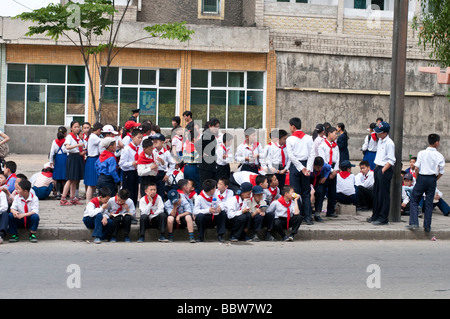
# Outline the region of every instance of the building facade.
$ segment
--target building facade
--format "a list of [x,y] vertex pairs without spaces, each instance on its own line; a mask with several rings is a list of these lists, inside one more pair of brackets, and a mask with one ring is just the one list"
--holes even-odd
[[[122,50],[113,62],[105,92],[102,122],[122,126],[134,108],[145,109],[140,119],[150,119],[163,128],[170,128],[170,118],[187,110],[193,111],[195,120],[205,121],[211,117],[220,118],[221,127],[238,135],[237,143],[241,142],[243,128],[258,127],[263,142],[272,128],[288,128],[287,120],[294,115],[302,118],[305,132],[311,132],[317,124],[327,121],[335,125],[339,122],[345,123],[350,136],[349,145],[352,160],[363,158],[360,150],[368,125],[380,116],[389,121],[389,103],[394,0],[133,0],[120,34],[119,46],[145,36],[143,27],[149,24],[185,21],[195,32],[190,41],[183,43],[168,40],[146,39],[135,43]],[[89,95],[90,89],[80,52],[63,37],[57,43],[43,36],[25,37],[28,24],[2,17],[0,58],[1,67],[0,106],[0,124],[13,139],[11,149],[16,152],[47,153],[58,125],[67,125],[74,119],[93,122],[95,118]],[[434,75],[419,73],[418,68],[433,63],[417,44],[417,35],[409,25],[404,142],[404,158],[426,146],[426,136],[433,131],[443,136],[443,153],[447,156],[445,137],[449,136],[447,88],[437,84]],[[409,0],[410,19],[419,12],[418,0]],[[99,80],[92,86],[96,94],[100,93]],[[121,11],[120,1],[115,1]]]

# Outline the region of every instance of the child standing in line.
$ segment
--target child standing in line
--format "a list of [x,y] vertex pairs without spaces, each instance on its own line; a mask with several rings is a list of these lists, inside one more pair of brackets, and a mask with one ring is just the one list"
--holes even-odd
[[122,189],[118,191],[117,195],[109,199],[108,204],[108,210],[111,218],[113,222],[112,230],[112,234],[110,242],[117,242],[116,236],[118,231],[121,226],[124,228],[124,242],[131,242],[129,236],[131,225],[132,218],[135,214],[135,206],[133,202],[129,197],[130,193],[127,189]]
[[97,182],[97,188],[100,189],[104,187],[108,187],[111,192],[111,196],[115,196],[117,192],[116,184],[121,180],[117,172],[117,162],[115,156],[116,146],[116,142],[114,138],[110,137],[105,137],[101,143],[101,147],[105,149],[101,154],[98,159],[96,163],[96,168],[99,175]]
[[61,194],[63,193],[63,189],[66,182],[66,163],[68,157],[66,153],[66,149],[64,145],[67,134],[67,129],[63,126],[59,126],[57,134],[57,138],[52,143],[49,158],[50,165],[53,167],[53,178],[56,183],[56,188],[57,194],[56,199],[61,201]]
[[137,163],[137,172],[140,179],[140,191],[141,197],[145,193],[146,185],[152,183],[152,177],[156,176],[157,172],[158,164],[154,162],[153,151],[153,142],[151,138],[143,139],[142,146],[143,149],[138,158]]
[[408,228],[411,230],[415,230],[419,228],[418,221],[418,205],[424,193],[425,193],[424,213],[424,229],[428,234],[431,230],[431,226],[433,206],[433,202],[435,195],[437,181],[444,174],[445,160],[442,154],[436,150],[440,147],[440,136],[437,134],[430,134],[428,137],[428,148],[419,152],[415,163],[417,180],[412,192],[410,206],[410,218]]
[[245,139],[243,143],[238,146],[235,155],[236,161],[242,164],[241,171],[249,171],[255,173],[259,173],[259,162],[260,154],[262,154],[263,150],[259,142],[257,142],[256,130],[253,128],[249,128],[244,131]]
[[165,184],[173,172],[175,168],[176,164],[170,152],[165,149],[164,146],[165,139],[164,135],[159,133],[152,136],[153,144],[153,157],[158,165],[158,171],[156,176],[151,178],[152,182],[154,182],[157,186],[158,195],[160,195],[164,200],[165,194]]
[[93,229],[92,237],[94,237],[94,243],[99,244],[106,238],[112,226],[112,221],[109,217],[108,210],[108,202],[111,196],[111,192],[109,188],[104,187],[98,190],[98,197],[93,198],[87,205],[84,213],[83,222],[88,229]]
[[89,136],[87,144],[87,156],[85,166],[85,174],[84,183],[87,188],[86,194],[86,198],[88,202],[92,199],[96,188],[98,177],[98,173],[95,167],[95,164],[99,157],[100,153],[99,147],[102,140],[100,137],[103,125],[99,123],[95,123],[92,128],[92,132]]
[[216,177],[219,181],[220,178],[225,178],[229,179],[231,170],[230,169],[230,165],[233,161],[233,155],[231,150],[231,146],[233,141],[233,135],[228,133],[224,133],[222,137],[222,142],[218,144],[216,151],[217,159],[217,172]]
[[372,170],[376,169],[375,168],[374,160],[376,155],[378,140],[377,136],[374,130],[376,123],[371,123],[368,130],[370,134],[365,137],[364,143],[361,150],[362,150],[364,155],[363,160],[369,162],[370,168]]
[[183,148],[183,161],[185,164],[183,173],[184,175],[184,179],[193,180],[196,186],[197,195],[200,191],[200,187],[199,166],[199,161],[201,160],[197,151],[194,144],[197,131],[193,129],[193,130],[186,132],[185,138],[185,142]]
[[270,171],[275,173],[281,189],[285,184],[286,174],[290,166],[291,162],[288,155],[286,147],[286,141],[288,137],[288,132],[284,130],[280,130],[277,132],[278,138],[278,143],[272,143],[269,153],[270,155],[270,159],[268,163],[268,167]]
[[38,197],[30,193],[31,187],[31,183],[27,180],[21,180],[17,186],[17,194],[15,197],[11,207],[11,212],[9,215],[9,232],[11,235],[10,242],[18,242],[19,240],[17,229],[18,227],[29,228],[30,230],[29,241],[33,243],[37,242],[36,234],[39,223],[39,202]]
[[155,183],[150,183],[145,186],[145,196],[142,197],[139,202],[139,207],[141,212],[140,219],[140,236],[137,243],[143,243],[145,239],[145,232],[147,228],[156,228],[160,230],[159,242],[168,242],[165,236],[165,234],[167,227],[167,214],[165,210],[163,199],[157,193],[157,188]]
[[[71,128],[71,132],[66,139],[64,145],[68,154],[68,157],[66,165],[66,177],[67,181],[64,187],[60,205],[63,206],[80,205],[81,203],[78,198],[75,197],[76,189],[78,182],[84,178],[84,154],[85,156],[84,143],[80,139],[78,135],[80,131],[80,124],[76,121],[72,121],[70,126]],[[70,191],[70,202],[66,199]]]

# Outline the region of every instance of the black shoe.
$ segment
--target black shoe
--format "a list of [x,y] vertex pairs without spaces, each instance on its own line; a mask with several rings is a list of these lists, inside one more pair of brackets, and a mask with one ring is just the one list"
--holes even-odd
[[414,231],[419,229],[419,226],[417,225],[408,225],[404,227],[409,230]]
[[312,219],[312,218],[306,220],[306,225],[314,225],[314,223]]
[[373,222],[372,217],[370,217],[365,220],[369,223],[372,223]]
[[372,224],[376,226],[387,225],[388,223],[389,222],[384,222],[376,220],[377,221],[373,221]]
[[218,237],[217,237],[219,242],[223,243],[225,240],[224,241],[223,235],[218,235]]
[[326,214],[326,217],[337,218],[338,216],[334,213],[330,214]]
[[314,218],[315,221],[318,222],[323,222],[323,219],[319,216],[321,215],[315,215]]
[[426,233],[430,233],[431,232],[431,228],[430,227],[426,227],[426,229],[424,226],[424,230]]

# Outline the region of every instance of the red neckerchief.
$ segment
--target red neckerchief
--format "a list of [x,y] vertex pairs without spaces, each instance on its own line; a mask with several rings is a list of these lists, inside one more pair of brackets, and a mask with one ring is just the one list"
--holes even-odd
[[324,141],[326,144],[330,149],[330,156],[329,163],[327,164],[331,165],[333,164],[332,160],[333,152],[333,148],[337,146],[337,143],[333,141],[331,144],[326,138]]
[[188,198],[189,196],[189,199],[192,199],[196,194],[195,190],[194,190],[189,194]]
[[[75,135],[72,131],[70,134],[74,140],[75,140],[77,144],[80,144],[80,140],[79,136]],[[79,146],[78,149],[79,147],[79,151],[80,153],[83,152],[83,147]]]
[[41,172],[41,174],[48,178],[52,178],[53,174],[52,172]]
[[342,171],[338,174],[344,179],[345,179],[351,175],[351,173],[347,171]]
[[96,198],[93,198],[90,202],[94,204],[95,208],[100,208],[100,202],[98,197],[94,197]]
[[277,194],[278,190],[278,189],[276,186],[272,191],[272,187],[269,187],[268,189],[272,197],[271,202],[273,202]]
[[259,175],[257,174],[253,174],[249,176],[249,182],[254,186],[256,186],[256,181],[255,181],[257,176]]
[[139,156],[137,162],[138,165],[145,165],[149,164],[154,163],[153,154],[152,154],[150,158],[147,157],[144,151],[142,151]]
[[207,202],[212,203],[213,198],[212,197],[212,196],[208,198],[207,199],[206,195],[203,190],[200,192],[200,196],[202,196]]
[[112,157],[115,157],[114,153],[110,152],[111,151],[104,150],[101,154],[99,158],[100,162],[103,162]]
[[375,132],[373,132],[372,134],[371,132],[371,136],[373,140],[373,141],[377,142],[378,140],[378,138]]
[[294,136],[300,139],[302,139],[305,135],[305,133],[300,130],[296,130],[296,131],[292,133],[292,136]]
[[[32,193],[30,193],[31,197],[31,199],[29,200],[27,199],[26,201],[23,197],[21,200],[24,204],[24,212],[25,214],[28,213],[28,202],[32,200],[34,196]],[[27,219],[26,215],[24,218],[23,216],[24,222],[24,228],[26,228]]]
[[193,143],[192,143],[188,140],[187,139],[183,147],[185,151],[189,153],[193,153],[195,151],[195,147]]
[[229,151],[223,143],[221,144],[220,144],[225,153],[226,156],[228,156],[228,153]]
[[286,163],[286,158],[284,150],[285,147],[286,149],[286,144],[282,145],[283,146],[279,145],[278,144],[278,148],[281,150],[282,164],[283,168],[285,167]]
[[[314,175],[313,187],[315,187],[317,182],[317,179],[320,175],[322,171],[322,167],[321,169],[318,173]],[[317,172],[313,171],[313,174]]]
[[[155,204],[157,199],[157,197],[160,195],[156,194],[155,195],[152,199],[152,206],[151,206],[152,208]],[[147,194],[145,197],[145,201],[147,205],[150,203],[150,199],[149,201]],[[153,215],[154,213],[152,209],[150,209],[150,214]]]
[[134,151],[135,151],[135,153],[134,157],[136,162],[138,161],[139,157],[139,146],[136,146],[132,143],[134,142],[131,142],[128,144],[130,148]]
[[218,193],[218,197],[222,202],[223,200],[226,196],[228,192],[228,189],[226,189],[225,194],[225,196],[223,196],[220,194],[220,190]]
[[119,213],[122,209],[123,204],[118,204],[117,201],[118,197],[116,194],[115,198],[115,202],[119,207],[115,213],[115,214],[119,214]]
[[10,186],[8,183],[10,179],[14,177],[15,178],[17,178],[16,174],[14,173],[12,174],[8,177],[6,181],[6,185]]
[[83,133],[83,140],[88,141],[89,140],[89,136],[91,135],[85,135],[87,134]]
[[65,138],[61,139],[55,139],[55,142],[58,146],[60,149],[62,146],[63,144],[64,146]]
[[242,209],[243,201],[241,201],[241,196],[239,195],[237,195],[235,196],[238,204],[239,204],[239,208]]
[[290,215],[290,209],[291,201],[290,201],[287,203],[284,198],[284,196],[283,196],[278,199],[278,201],[279,203],[286,208],[287,208],[287,229],[289,229]]

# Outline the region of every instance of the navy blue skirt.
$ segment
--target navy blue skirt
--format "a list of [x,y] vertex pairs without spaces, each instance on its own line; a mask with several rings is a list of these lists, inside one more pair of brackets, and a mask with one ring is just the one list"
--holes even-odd
[[98,176],[99,176],[95,166],[96,161],[98,160],[99,156],[95,156],[97,157],[87,157],[87,159],[85,165],[84,184],[87,186],[96,186],[97,184]]
[[54,158],[53,180],[66,180],[66,164],[68,156],[64,153],[60,154],[56,154]]
[[83,180],[84,178],[84,171],[85,165],[83,157],[78,153],[70,153],[67,160],[66,167],[66,180]]

